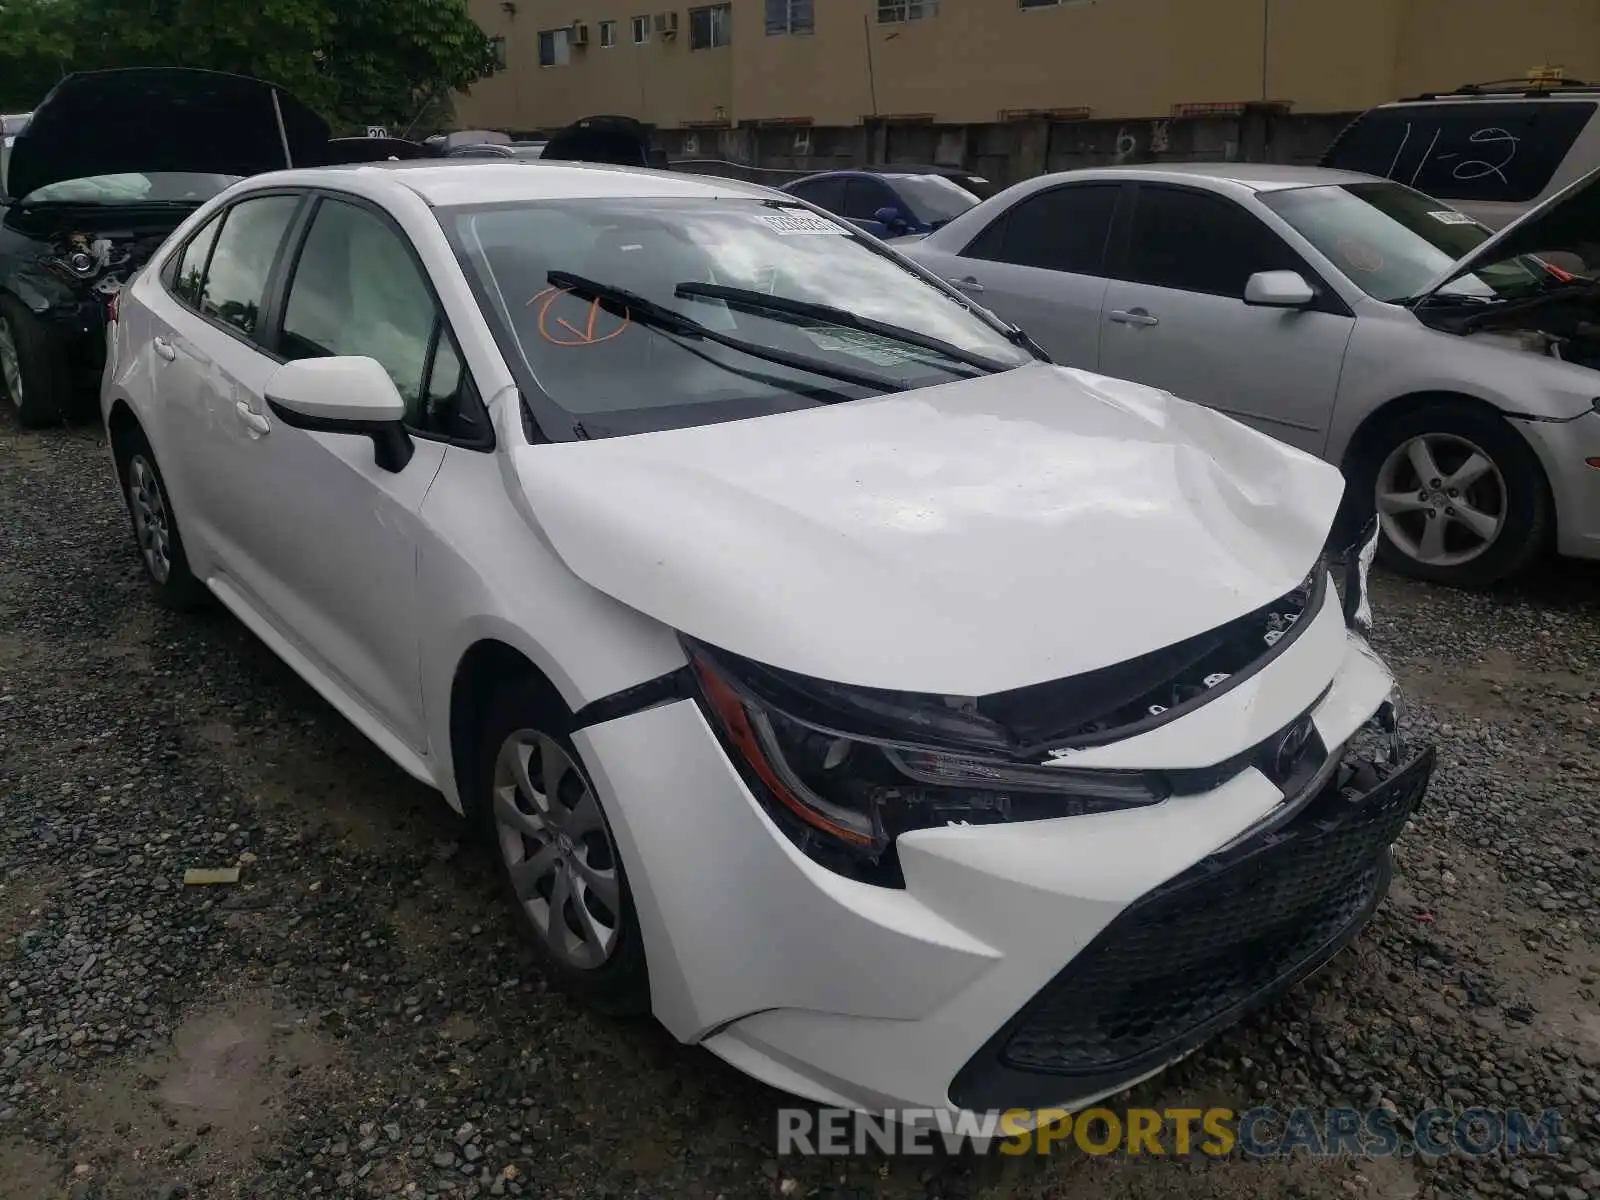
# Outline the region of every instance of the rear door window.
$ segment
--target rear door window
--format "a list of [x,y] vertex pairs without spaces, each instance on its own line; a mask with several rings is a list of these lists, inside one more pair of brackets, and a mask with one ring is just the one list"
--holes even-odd
[[1117,182],[1060,187],[1025,198],[987,227],[969,246],[964,256],[1066,272],[1096,276],[1104,274],[1106,248],[1121,186]]
[[1526,202],[1541,194],[1594,114],[1597,104],[1587,101],[1531,100],[1513,102],[1471,101],[1374,109],[1361,116],[1339,137],[1324,156],[1323,165],[1390,178],[1436,197],[1473,202]]
[[253,338],[256,333],[269,275],[301,197],[291,195],[274,195],[241,201],[228,209],[211,255],[200,299],[200,312]]

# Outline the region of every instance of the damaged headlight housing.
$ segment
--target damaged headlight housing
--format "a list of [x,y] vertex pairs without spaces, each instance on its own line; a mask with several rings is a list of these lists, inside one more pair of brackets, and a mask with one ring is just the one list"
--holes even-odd
[[1075,770],[1009,755],[1006,732],[960,698],[932,697],[846,687],[778,671],[686,640],[700,704],[734,764],[776,824],[802,851],[829,868],[866,881],[894,886],[902,882],[892,847],[897,835],[918,828],[1040,819],[1144,806],[1160,802],[1171,793],[1165,778],[1147,772]]
[[1369,575],[1375,558],[1381,531],[1378,517],[1374,515],[1363,529],[1359,537],[1345,552],[1343,558],[1343,611],[1347,625],[1364,633],[1371,632],[1373,621],[1369,591]]

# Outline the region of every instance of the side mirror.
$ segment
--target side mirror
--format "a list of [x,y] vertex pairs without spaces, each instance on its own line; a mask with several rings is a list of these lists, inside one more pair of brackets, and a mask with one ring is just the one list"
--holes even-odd
[[414,454],[414,446],[404,426],[405,404],[388,373],[374,358],[355,356],[338,356],[289,361],[266,382],[265,395],[270,410],[287,425],[306,431],[367,436],[373,441],[376,465],[387,471],[400,472]]
[[1298,271],[1279,270],[1254,273],[1247,281],[1243,298],[1246,305],[1291,309],[1305,308],[1315,301],[1316,292]]
[[892,206],[883,206],[874,213],[873,219],[892,232],[905,227],[906,223],[905,219],[899,210]]

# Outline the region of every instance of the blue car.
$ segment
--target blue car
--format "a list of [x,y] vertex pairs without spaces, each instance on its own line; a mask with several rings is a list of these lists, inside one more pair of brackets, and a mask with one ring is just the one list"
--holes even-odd
[[867,231],[884,238],[929,233],[978,204],[990,191],[986,180],[954,169],[880,167],[868,170],[838,170],[807,176],[784,185],[782,189],[848,220]]

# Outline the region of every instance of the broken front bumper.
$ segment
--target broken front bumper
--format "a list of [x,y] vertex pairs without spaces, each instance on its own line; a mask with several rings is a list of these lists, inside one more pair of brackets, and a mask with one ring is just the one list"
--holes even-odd
[[1395,767],[1354,758],[1290,819],[1200,863],[1134,902],[985,1045],[959,1072],[950,1091],[953,1104],[971,1110],[1044,1107],[1072,1097],[1104,1093],[1185,1055],[1216,1031],[1323,965],[1359,931],[1382,898],[1390,877],[1389,848],[1422,798],[1434,765],[1432,748]]
[[[1393,677],[1359,635],[1349,631],[1331,591],[1308,629],[1263,670],[1182,718],[1074,757],[1087,768],[1201,771],[1215,777],[1206,788],[1135,809],[1024,822],[918,829],[897,839],[905,887],[872,886],[828,871],[797,850],[750,793],[694,702],[678,701],[584,729],[573,735],[605,803],[633,891],[648,957],[654,1013],[670,1031],[774,1086],[824,1103],[871,1110],[954,1109],[966,1104],[1075,1107],[1139,1081],[1287,981],[1313,969],[1357,929],[1382,891],[1388,841],[1405,820],[1398,810],[1369,822],[1350,816],[1335,822],[1337,791],[1351,782],[1333,771],[1278,784],[1253,762],[1306,723],[1337,764],[1355,735],[1390,701]],[[1156,993],[1190,981],[1205,983],[1162,1009]],[[1123,1008],[1138,1009],[1150,1030],[1119,1025]],[[1260,952],[1273,960],[1258,976],[1239,965]],[[1091,984],[1100,988],[1080,1016],[1070,1010]],[[1431,758],[1407,774],[1421,791]],[[1184,954],[1200,953],[1209,983]],[[1183,935],[1164,939],[1161,925],[1174,922]]]

